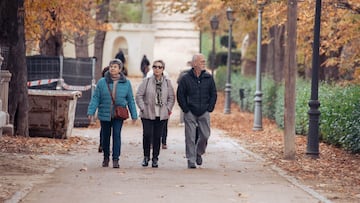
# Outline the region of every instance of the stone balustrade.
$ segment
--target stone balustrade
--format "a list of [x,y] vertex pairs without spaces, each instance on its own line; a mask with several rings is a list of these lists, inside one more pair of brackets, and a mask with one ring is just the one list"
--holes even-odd
[[5,70],[0,70],[0,136],[1,136],[3,132],[10,135],[13,135],[13,125],[9,123],[8,104],[9,82],[11,78],[11,74],[9,71]]

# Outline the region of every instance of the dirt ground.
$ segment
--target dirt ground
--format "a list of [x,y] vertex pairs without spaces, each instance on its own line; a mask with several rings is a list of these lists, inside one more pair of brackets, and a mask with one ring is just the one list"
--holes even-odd
[[[296,159],[292,161],[283,159],[283,135],[273,122],[264,119],[263,123],[264,131],[252,131],[253,119],[252,114],[240,111],[239,107],[233,104],[231,108],[232,112],[228,115],[223,115],[223,96],[219,93],[219,99],[215,111],[212,115],[212,126],[226,131],[233,137],[239,140],[243,147],[263,157],[269,165],[274,165],[286,171],[288,175],[295,177],[296,179],[324,196],[334,202],[360,202],[360,156],[348,153],[340,149],[321,143],[320,146],[320,159],[310,159],[305,155],[306,141],[306,136],[297,136],[296,141]],[[21,188],[30,188],[29,182],[33,184],[44,179],[44,176],[50,176],[53,171],[69,156],[98,144],[95,140],[90,140],[80,136],[75,135],[65,140],[46,138],[28,138],[4,136],[0,137],[0,203],[14,195]]]

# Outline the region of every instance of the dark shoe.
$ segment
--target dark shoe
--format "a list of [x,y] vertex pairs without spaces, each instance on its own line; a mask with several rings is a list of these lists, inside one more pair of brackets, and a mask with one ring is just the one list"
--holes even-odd
[[197,155],[196,160],[196,164],[198,165],[202,165],[202,159],[201,155]]
[[108,167],[109,165],[109,159],[104,159],[102,163],[102,167]]
[[113,168],[119,168],[119,160],[113,160]]
[[143,167],[147,167],[148,165],[148,163],[150,159],[149,157],[144,157],[142,164]]
[[154,168],[158,168],[158,158],[153,158],[152,161],[152,167]]
[[196,167],[195,163],[191,162],[188,160],[188,168],[191,169],[196,169]]
[[103,150],[101,145],[99,145],[98,150],[99,153],[102,153]]
[[166,144],[162,144],[162,149],[167,149],[167,145]]

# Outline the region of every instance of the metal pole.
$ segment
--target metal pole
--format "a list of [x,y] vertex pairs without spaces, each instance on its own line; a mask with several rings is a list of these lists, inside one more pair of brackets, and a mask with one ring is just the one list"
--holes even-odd
[[228,47],[227,66],[227,79],[225,87],[225,104],[224,113],[226,114],[230,114],[231,112],[230,106],[231,104],[231,57],[232,33],[232,25],[233,21],[231,20],[230,19],[229,30],[228,43]]
[[309,117],[309,133],[307,139],[307,145],[306,154],[313,158],[319,158],[319,121],[320,113],[319,109],[320,103],[318,100],[319,64],[319,58],[320,36],[321,10],[321,0],[316,0],[315,22],[314,27],[313,55],[312,56],[312,73],[311,94],[311,98],[308,104],[309,104],[310,110],[308,111]]
[[212,62],[211,67],[211,74],[214,75],[215,63],[215,30],[213,30],[212,35],[212,59],[211,64]]
[[59,75],[59,80],[56,87],[56,90],[61,90],[64,88],[62,88],[64,83],[63,74],[63,62],[64,58],[61,54],[59,57],[60,72]]
[[257,46],[257,50],[256,71],[256,90],[254,100],[255,104],[254,115],[254,121],[253,130],[260,131],[258,130],[263,130],[262,125],[262,101],[261,80],[261,48],[262,28],[262,19],[263,5],[259,5],[258,12],[258,25]]

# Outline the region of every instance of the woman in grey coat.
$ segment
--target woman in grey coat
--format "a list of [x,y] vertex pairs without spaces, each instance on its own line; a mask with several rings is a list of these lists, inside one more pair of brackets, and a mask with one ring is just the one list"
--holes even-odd
[[170,80],[164,76],[165,63],[161,60],[155,60],[152,67],[154,73],[151,77],[145,78],[140,85],[137,91],[135,99],[138,107],[140,110],[140,116],[142,121],[143,129],[143,148],[144,158],[142,164],[144,167],[148,166],[150,158],[150,145],[153,144],[152,151],[152,167],[157,169],[158,165],[158,155],[159,157],[161,138],[166,122],[169,118],[173,108],[175,101],[175,95],[173,87]]

